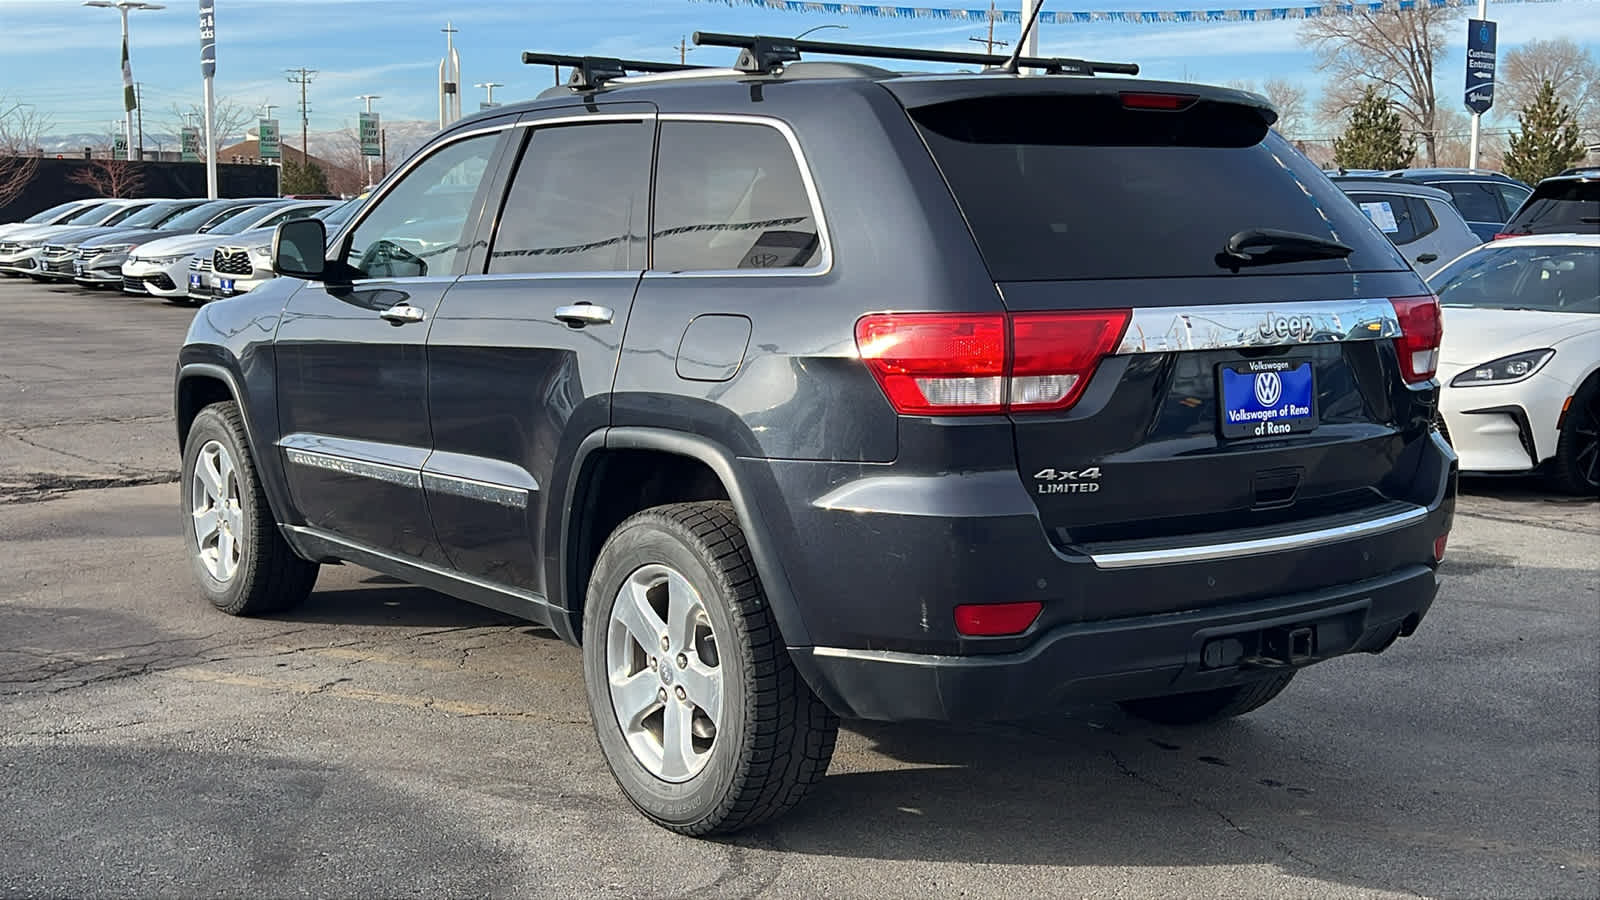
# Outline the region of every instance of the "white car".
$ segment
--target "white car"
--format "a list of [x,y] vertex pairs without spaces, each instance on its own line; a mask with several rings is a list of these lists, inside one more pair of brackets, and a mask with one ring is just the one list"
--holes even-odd
[[[258,229],[218,245],[210,255],[199,255],[190,260],[188,274],[188,299],[194,303],[202,303],[243,294],[276,277],[271,260],[271,249],[276,227],[269,229]],[[363,194],[346,202],[326,201],[327,207],[310,214],[302,213],[291,218],[308,217],[324,220],[331,235],[358,209],[367,195]]]
[[112,226],[133,215],[153,201],[143,200],[118,199],[97,202],[86,206],[54,224],[19,227],[9,232],[0,242],[0,273],[11,275],[25,275],[39,279],[43,270],[42,250],[51,238],[83,228]]
[[49,226],[59,224],[68,220],[90,207],[100,205],[103,201],[96,199],[69,201],[35,214],[25,219],[0,225],[0,240],[14,234],[28,231],[33,226]]
[[1562,490],[1587,495],[1600,494],[1600,285],[1600,235],[1563,234],[1509,239],[1484,244],[1453,261],[1428,281],[1441,300],[1444,334],[1438,376],[1444,386],[1440,400],[1444,432],[1459,454],[1462,471],[1486,473],[1544,472]]
[[172,300],[188,300],[190,261],[198,255],[209,256],[215,247],[251,230],[275,226],[279,222],[307,216],[329,205],[327,201],[241,201],[240,210],[202,233],[171,237],[141,245],[121,266],[123,292],[129,294],[154,296]]

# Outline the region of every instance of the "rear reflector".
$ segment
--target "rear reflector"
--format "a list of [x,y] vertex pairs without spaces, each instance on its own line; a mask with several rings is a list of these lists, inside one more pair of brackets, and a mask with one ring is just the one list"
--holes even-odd
[[1432,295],[1396,298],[1391,301],[1396,312],[1402,335],[1395,341],[1401,369],[1406,381],[1414,384],[1429,381],[1436,372],[1442,335],[1442,321],[1438,298]]
[[1445,533],[1436,538],[1434,545],[1434,554],[1436,562],[1442,561],[1446,553],[1449,534]]
[[991,604],[969,604],[956,606],[954,612],[957,629],[962,635],[987,637],[1015,635],[1024,632],[1031,626],[1042,610],[1042,603],[1035,601]]
[[1119,95],[1124,108],[1135,109],[1177,111],[1184,109],[1195,103],[1198,98],[1194,95],[1155,93],[1125,92]]
[[858,350],[897,412],[906,415],[967,415],[1068,409],[1082,394],[1100,361],[1115,350],[1131,315],[1127,310],[1014,314],[891,314],[866,316],[856,324]]

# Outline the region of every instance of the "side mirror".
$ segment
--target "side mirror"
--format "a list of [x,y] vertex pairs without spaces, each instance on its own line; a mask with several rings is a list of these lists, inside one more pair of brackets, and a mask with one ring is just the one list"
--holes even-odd
[[272,245],[273,270],[280,275],[309,280],[323,280],[326,270],[326,230],[323,221],[315,219],[303,219],[284,222],[276,227]]

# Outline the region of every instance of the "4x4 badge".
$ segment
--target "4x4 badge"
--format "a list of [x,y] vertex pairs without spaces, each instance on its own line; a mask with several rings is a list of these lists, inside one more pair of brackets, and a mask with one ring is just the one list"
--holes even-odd
[[1038,494],[1091,493],[1100,491],[1101,467],[1095,466],[1076,471],[1047,468],[1035,474]]

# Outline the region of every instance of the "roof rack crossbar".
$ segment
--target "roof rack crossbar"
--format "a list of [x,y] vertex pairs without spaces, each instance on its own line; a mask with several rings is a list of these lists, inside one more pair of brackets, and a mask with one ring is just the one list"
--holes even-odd
[[[804,53],[909,61],[936,62],[993,67],[1003,66],[1010,57],[974,52],[932,50],[804,40],[779,37],[695,32],[691,38],[696,45],[736,48],[742,51],[734,68],[747,73],[767,73],[786,63],[799,60]],[[1043,70],[1051,74],[1108,74],[1137,75],[1140,70],[1138,64],[1089,61],[1071,58],[1023,57],[1018,64],[1022,67]]]
[[703,66],[588,56],[542,53],[526,51],[521,55],[523,64],[538,65],[565,66],[571,69],[572,73],[566,86],[576,91],[598,89],[606,81],[626,77],[629,72],[648,73],[663,73],[699,69]]

